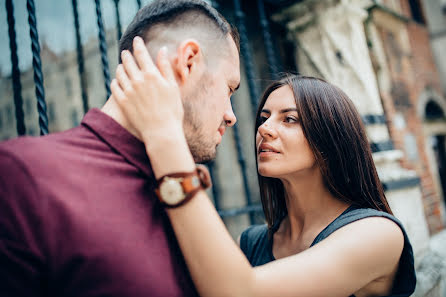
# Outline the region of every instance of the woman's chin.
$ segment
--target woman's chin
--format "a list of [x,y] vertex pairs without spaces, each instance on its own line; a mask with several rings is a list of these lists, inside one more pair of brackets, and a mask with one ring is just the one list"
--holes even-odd
[[278,175],[273,172],[271,171],[273,170],[269,170],[266,168],[259,167],[258,170],[259,175],[263,177],[276,178]]

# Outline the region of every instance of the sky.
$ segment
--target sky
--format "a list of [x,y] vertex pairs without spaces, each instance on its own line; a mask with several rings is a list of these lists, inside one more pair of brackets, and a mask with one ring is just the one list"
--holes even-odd
[[[44,42],[48,45],[51,50],[58,54],[67,51],[74,50],[76,45],[73,10],[72,9],[72,0],[34,0],[36,9],[38,31],[40,44]],[[26,6],[26,0],[13,0],[15,21],[16,39],[18,50],[20,70],[28,69],[32,64],[32,58],[31,45],[28,21],[28,12]],[[97,38],[98,31],[95,4],[95,0],[78,0],[78,8],[81,39],[83,44],[87,42],[90,38]],[[9,41],[6,6],[6,0],[0,0],[0,72],[4,75],[11,73],[11,67]],[[125,27],[130,23],[137,11],[137,0],[120,0],[119,7],[121,22],[124,31]],[[104,24],[106,28],[112,28],[116,26],[115,9],[114,0],[101,0],[102,16]],[[141,0],[143,6],[152,0]]]

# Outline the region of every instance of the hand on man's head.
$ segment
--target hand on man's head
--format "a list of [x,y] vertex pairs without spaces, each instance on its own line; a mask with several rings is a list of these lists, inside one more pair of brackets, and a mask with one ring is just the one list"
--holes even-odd
[[141,37],[135,37],[133,45],[133,54],[126,50],[121,53],[122,64],[118,65],[116,72],[116,79],[112,80],[111,87],[112,93],[122,112],[129,123],[143,141],[159,137],[166,137],[167,132],[182,133],[182,126],[184,113],[180,93],[171,64],[168,58],[166,47],[161,48],[157,56],[157,67],[153,62]]

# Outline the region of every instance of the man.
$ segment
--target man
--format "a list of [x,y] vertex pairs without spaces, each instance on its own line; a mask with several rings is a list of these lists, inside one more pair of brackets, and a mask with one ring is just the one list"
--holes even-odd
[[[196,291],[192,283],[166,214],[154,194],[156,184],[150,164],[144,145],[122,115],[112,95],[103,108],[90,110],[85,116],[80,126],[64,132],[37,138],[24,137],[0,144],[0,296],[145,296],[196,296]],[[153,57],[160,51],[167,54],[179,86],[184,108],[184,125],[185,135],[195,161],[200,162],[212,159],[226,127],[234,125],[236,120],[231,107],[230,98],[240,82],[237,34],[222,16],[205,2],[196,0],[155,0],[139,11],[120,41],[120,49],[132,51],[134,36],[141,36]],[[130,53],[124,51],[122,58],[127,59]],[[125,69],[118,67],[117,76]]]

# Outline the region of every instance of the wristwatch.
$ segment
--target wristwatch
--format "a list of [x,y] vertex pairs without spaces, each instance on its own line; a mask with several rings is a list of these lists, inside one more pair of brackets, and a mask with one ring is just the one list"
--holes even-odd
[[160,201],[165,207],[174,208],[183,205],[195,196],[200,190],[209,188],[211,185],[211,180],[209,172],[204,165],[197,165],[196,171],[188,172],[179,172],[166,175],[158,179],[158,185],[155,191]]

